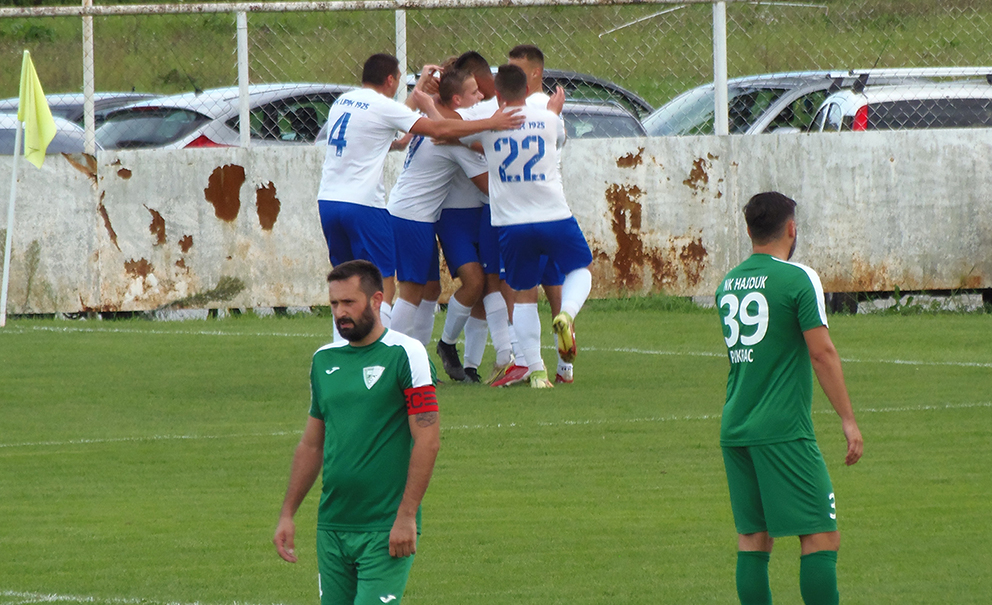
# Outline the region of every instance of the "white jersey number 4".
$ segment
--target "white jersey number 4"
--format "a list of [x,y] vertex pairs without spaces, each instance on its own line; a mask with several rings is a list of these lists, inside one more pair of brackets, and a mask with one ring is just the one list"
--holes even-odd
[[345,137],[348,124],[351,116],[351,112],[346,112],[337,119],[332,127],[328,136],[327,144],[336,148],[336,156],[341,156],[347,144]]
[[[729,349],[733,348],[739,340],[743,346],[752,346],[760,342],[766,334],[769,321],[769,306],[766,298],[759,292],[751,292],[740,301],[735,294],[725,294],[719,301],[720,308],[729,307],[724,322],[730,329],[730,335],[724,338]],[[754,326],[755,330],[749,335],[741,335],[741,324],[749,327]],[[756,307],[755,313],[751,313],[752,305]]]

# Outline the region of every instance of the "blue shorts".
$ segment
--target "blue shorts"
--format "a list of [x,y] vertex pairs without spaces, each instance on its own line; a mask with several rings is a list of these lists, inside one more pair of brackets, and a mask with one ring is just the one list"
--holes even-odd
[[539,266],[539,271],[541,275],[540,284],[543,286],[563,286],[565,274],[561,271],[556,263],[549,260],[547,256],[542,256]]
[[505,272],[501,262],[498,231],[491,223],[491,212],[489,203],[482,207],[479,229],[479,250],[480,258],[485,274],[500,274],[500,279],[504,279]]
[[365,206],[346,202],[318,200],[319,213],[323,232],[327,243],[331,265],[335,266],[346,261],[362,259],[372,262],[381,272],[384,278],[392,277],[396,272],[395,248],[388,213],[385,209]]
[[498,228],[501,257],[506,271],[506,281],[512,289],[519,291],[528,290],[540,284],[543,270],[540,265],[541,256],[547,256],[550,262],[555,262],[561,273],[565,275],[577,269],[588,267],[592,261],[591,251],[574,217],[558,221],[502,226]]
[[443,210],[435,227],[446,262],[452,277],[457,277],[457,269],[465,264],[481,262],[479,250],[479,229],[483,208],[452,208]]
[[434,227],[432,223],[413,221],[389,215],[396,250],[400,251],[396,260],[396,272],[398,281],[416,283],[422,285],[430,281],[439,281],[438,253]]

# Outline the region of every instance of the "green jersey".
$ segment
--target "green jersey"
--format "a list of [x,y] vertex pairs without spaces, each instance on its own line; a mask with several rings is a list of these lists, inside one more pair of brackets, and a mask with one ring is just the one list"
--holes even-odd
[[423,387],[432,387],[434,381],[426,350],[419,342],[400,333],[388,330],[375,342],[365,347],[354,347],[345,341],[327,345],[314,352],[311,369],[311,416],[324,422],[323,488],[318,513],[318,529],[336,531],[390,531],[404,492],[413,442],[409,426],[407,393]]
[[717,290],[716,296],[730,363],[726,400],[721,422],[721,445],[730,447],[768,444],[806,438],[815,439],[811,414],[812,398],[812,368],[803,332],[827,324],[822,286],[816,272],[805,266],[780,260],[767,254],[755,254],[728,273]]

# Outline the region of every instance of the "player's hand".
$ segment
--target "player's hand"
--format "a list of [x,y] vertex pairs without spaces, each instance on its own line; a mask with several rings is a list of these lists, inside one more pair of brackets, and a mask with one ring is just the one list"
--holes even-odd
[[439,86],[439,77],[442,70],[440,66],[429,64],[424,66],[415,88],[421,90],[430,95],[436,94]]
[[291,563],[297,562],[297,558],[294,553],[295,524],[291,518],[280,518],[273,538],[273,542],[279,555],[285,560]]
[[491,129],[496,131],[507,130],[514,130],[523,125],[525,118],[520,112],[522,108],[516,107],[501,108],[496,111],[490,119],[494,122]]
[[843,421],[843,429],[847,442],[848,447],[845,461],[848,466],[852,465],[858,462],[862,456],[863,452],[863,438],[855,420]]
[[434,100],[432,96],[416,88],[412,91],[410,96],[415,107],[428,116],[433,115],[436,111]]
[[547,109],[555,113],[560,116],[562,112],[565,100],[565,92],[562,86],[558,85],[554,93],[550,98],[547,107]]
[[411,517],[398,515],[390,532],[389,541],[389,552],[392,557],[400,558],[410,556],[416,552],[417,530],[415,515]]

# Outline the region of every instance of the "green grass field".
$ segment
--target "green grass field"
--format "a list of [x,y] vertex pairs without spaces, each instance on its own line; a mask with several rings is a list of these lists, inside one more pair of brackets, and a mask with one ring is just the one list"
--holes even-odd
[[[314,535],[316,494],[311,493],[297,517],[299,564],[282,563],[270,544],[293,450],[307,415],[309,356],[329,338],[328,318],[244,318],[189,322],[12,320],[0,333],[0,605],[47,602],[107,604],[300,604],[316,602]],[[727,364],[715,311],[674,309],[659,298],[635,301],[591,301],[580,317],[577,382],[547,393],[446,383],[440,389],[444,443],[424,506],[424,529],[406,598],[410,604],[483,603],[734,603],[735,542],[717,439]],[[832,328],[867,445],[864,459],[852,468],[843,467],[844,442],[838,422],[819,391],[814,402],[815,422],[836,489],[843,544],[838,570],[844,603],[882,604],[988,603],[992,593],[991,506],[992,316],[985,314],[916,315],[832,316]],[[770,568],[776,603],[799,603],[797,540],[780,540]]]

